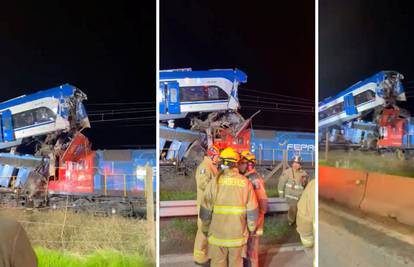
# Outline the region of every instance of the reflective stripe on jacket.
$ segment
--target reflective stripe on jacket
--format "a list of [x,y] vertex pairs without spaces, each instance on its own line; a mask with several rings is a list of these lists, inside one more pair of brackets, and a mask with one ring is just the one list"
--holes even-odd
[[239,174],[237,168],[225,169],[217,178],[216,181],[208,184],[205,190],[204,199],[201,204],[200,211],[200,218],[203,223],[203,231],[208,233],[208,242],[213,245],[227,247],[237,247],[246,244],[250,232],[252,232],[256,230],[259,213],[258,203],[256,197],[253,187],[249,180],[245,177]]

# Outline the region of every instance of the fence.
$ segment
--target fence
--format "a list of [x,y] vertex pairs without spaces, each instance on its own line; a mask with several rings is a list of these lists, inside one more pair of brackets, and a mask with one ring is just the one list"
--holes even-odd
[[41,209],[5,208],[0,208],[0,215],[15,219],[20,222],[28,234],[33,246],[39,246],[44,248],[67,251],[82,255],[86,255],[102,249],[115,250],[127,254],[140,254],[155,263],[155,231],[153,181],[153,172],[151,167],[147,164],[144,175],[147,216],[146,220],[124,218],[119,216],[100,217],[87,213],[77,213],[71,212],[71,206],[68,202],[69,197],[67,197],[66,205],[63,209],[50,211]]
[[[264,149],[260,147],[252,152],[255,153],[258,165],[269,165],[274,166],[280,162],[286,160],[284,157],[284,153],[287,153],[287,160],[290,160],[295,155],[301,156],[304,162],[310,164],[313,168],[315,165],[315,150],[310,150],[306,151],[298,150],[276,149],[277,148],[269,149]],[[178,167],[184,155],[182,150],[178,149],[171,149],[163,149],[160,154],[162,161],[168,161],[172,163]]]

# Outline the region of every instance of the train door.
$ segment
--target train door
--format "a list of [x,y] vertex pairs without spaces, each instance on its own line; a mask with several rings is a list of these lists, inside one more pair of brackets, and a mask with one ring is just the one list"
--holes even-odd
[[178,82],[173,81],[167,83],[167,91],[168,95],[167,100],[167,105],[168,113],[171,114],[179,114],[181,113],[180,104],[180,99],[179,86]]
[[354,96],[350,93],[344,97],[344,108],[347,115],[353,115],[358,114],[357,108],[356,108],[354,100]]
[[2,111],[1,117],[2,131],[1,129],[2,135],[2,141],[9,142],[11,142],[15,140],[14,136],[13,123],[12,114],[10,110],[4,110],[6,111]]
[[168,82],[162,82],[161,81],[159,90],[160,90],[161,99],[159,99],[159,102],[160,114],[179,114],[181,113],[180,104],[180,95],[179,86],[178,82],[174,81],[170,81]]

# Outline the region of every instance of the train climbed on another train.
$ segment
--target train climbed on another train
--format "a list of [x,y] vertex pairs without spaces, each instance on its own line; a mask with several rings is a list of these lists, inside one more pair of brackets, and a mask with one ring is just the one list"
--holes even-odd
[[[283,160],[283,150],[287,153],[285,157],[289,159],[298,154],[302,155],[305,164],[312,165],[314,161],[315,139],[314,133],[309,133],[252,129],[252,118],[244,119],[238,111],[241,107],[238,98],[238,86],[247,82],[247,76],[242,70],[234,69],[195,71],[188,69],[179,69],[177,70],[160,71],[160,92],[162,96],[159,100],[160,114],[160,164],[171,167],[178,171],[184,169],[184,173],[191,176],[196,167],[202,159],[208,146],[214,144],[222,148],[230,146],[239,151],[248,149],[256,154],[260,168],[270,168]],[[175,127],[175,120],[185,118],[191,121],[188,126],[181,127]],[[169,172],[171,168],[161,168]]]
[[86,98],[86,94],[68,83],[58,87],[13,99],[0,104],[1,129],[0,140],[0,206],[28,207],[71,208],[77,211],[88,211],[106,214],[121,214],[127,216],[136,216],[142,213],[144,201],[144,179],[150,168],[155,176],[156,157],[155,150],[104,150],[92,151],[90,141],[80,131],[91,126],[83,102]]
[[395,71],[381,71],[355,84],[333,97],[327,98],[319,104],[319,141],[327,140],[331,143],[353,146],[363,149],[376,150],[383,152],[396,152],[399,158],[412,158],[414,155],[414,142],[413,138],[414,132],[413,118],[411,118],[408,111],[399,107],[397,102],[406,101],[404,87],[402,83],[403,75]]

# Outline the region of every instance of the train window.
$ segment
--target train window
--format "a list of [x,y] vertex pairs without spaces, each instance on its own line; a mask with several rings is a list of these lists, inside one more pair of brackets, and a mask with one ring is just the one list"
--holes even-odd
[[49,108],[43,107],[42,107],[14,114],[13,116],[13,120],[14,128],[18,129],[19,128],[30,126],[45,122],[51,121],[55,121],[56,117],[56,116]]
[[370,101],[375,99],[375,93],[371,90],[367,90],[367,91],[360,93],[354,96],[355,101],[355,105],[357,106],[361,104],[363,104]]
[[224,90],[217,86],[193,86],[191,87],[180,87],[180,93],[181,101],[184,102],[202,101],[221,100],[225,100],[229,99],[227,94]]
[[335,104],[334,106],[330,107],[327,109],[321,112],[319,112],[319,120],[325,119],[337,114],[343,112],[344,108],[344,102],[340,102],[342,103]]

